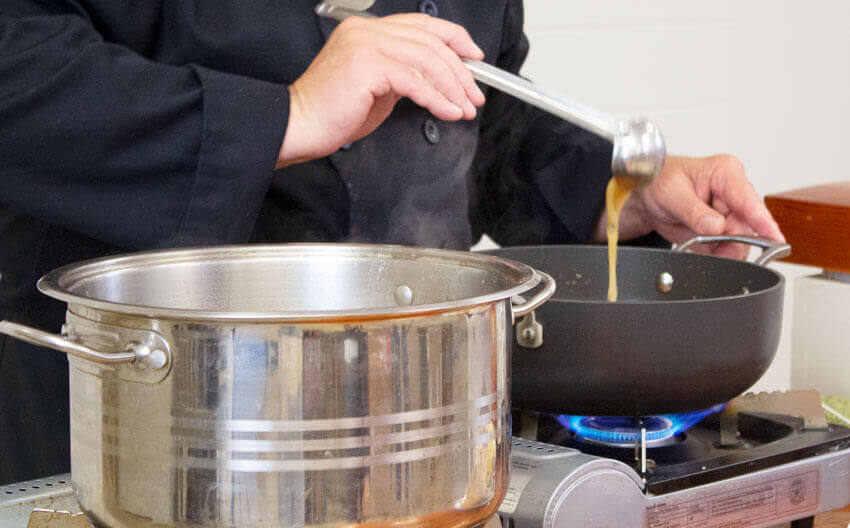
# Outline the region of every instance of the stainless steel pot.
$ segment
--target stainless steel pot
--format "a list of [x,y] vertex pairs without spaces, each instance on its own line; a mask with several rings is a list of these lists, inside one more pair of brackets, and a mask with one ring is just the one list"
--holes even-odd
[[[512,320],[542,304],[554,291],[553,279],[527,266],[486,255],[404,247],[306,244],[279,246],[242,246],[153,252],[97,260],[60,268],[39,280],[41,292],[69,303],[62,337],[3,321],[0,332],[68,353],[70,366],[72,478],[81,505],[96,523],[115,528],[145,526],[471,526],[491,516],[506,491],[509,442],[509,356]],[[510,300],[539,286],[537,294],[517,305]]]

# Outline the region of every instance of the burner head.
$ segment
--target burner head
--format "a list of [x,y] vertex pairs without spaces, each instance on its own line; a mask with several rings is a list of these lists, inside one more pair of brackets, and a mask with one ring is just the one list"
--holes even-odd
[[646,442],[647,448],[658,444],[688,429],[709,415],[722,410],[726,404],[720,404],[709,409],[687,413],[652,416],[641,418],[626,417],[594,416],[589,417],[564,415],[556,417],[559,423],[573,432],[577,440],[617,447],[634,447],[640,443],[642,428],[646,430]]

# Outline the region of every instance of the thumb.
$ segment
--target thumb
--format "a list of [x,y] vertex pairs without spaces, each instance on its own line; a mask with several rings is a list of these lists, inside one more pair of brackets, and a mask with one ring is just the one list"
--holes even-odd
[[726,224],[726,218],[703,203],[700,203],[695,209],[693,216],[697,219],[694,225],[688,224],[698,235],[719,235],[724,233]]

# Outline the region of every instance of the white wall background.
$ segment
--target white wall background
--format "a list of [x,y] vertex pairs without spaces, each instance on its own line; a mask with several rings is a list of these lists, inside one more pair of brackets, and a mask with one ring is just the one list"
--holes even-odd
[[[850,134],[850,1],[752,0],[526,0],[526,31],[532,45],[523,74],[546,87],[619,116],[645,115],[658,123],[665,134],[669,152],[687,155],[705,155],[729,151],[742,159],[757,190],[762,194],[850,178],[845,162]],[[794,277],[816,271],[793,265],[777,265],[790,281],[786,290],[786,318],[778,357],[757,389],[787,390],[790,382],[790,317]]]

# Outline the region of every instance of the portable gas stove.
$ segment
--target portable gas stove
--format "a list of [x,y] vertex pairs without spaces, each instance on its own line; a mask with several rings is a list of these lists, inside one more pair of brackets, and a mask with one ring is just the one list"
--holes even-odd
[[[512,446],[510,488],[499,512],[503,528],[622,527],[663,528],[767,528],[790,522],[792,528],[811,527],[814,514],[850,504],[850,429],[820,422],[812,429],[811,420],[783,414],[750,411],[738,413],[729,426],[728,413],[715,412],[693,426],[702,416],[678,415],[646,418],[639,421],[604,417],[598,418],[536,416],[531,427],[523,423],[524,436],[532,429],[538,441],[514,438]],[[88,526],[86,519],[52,512],[33,512],[34,508],[79,513],[68,474],[0,487],[0,528],[24,527],[81,528]],[[492,521],[486,528],[500,524]]]
[[696,416],[672,415],[639,420],[607,417],[557,417],[538,415],[534,427],[538,442],[516,438],[512,447],[510,490],[499,511],[505,528],[615,527],[676,528],[763,528],[790,522],[792,528],[812,526],[814,514],[850,504],[850,429],[822,423],[819,430],[805,426],[807,420],[789,415],[752,412],[733,414],[728,424],[728,415],[716,408]]

